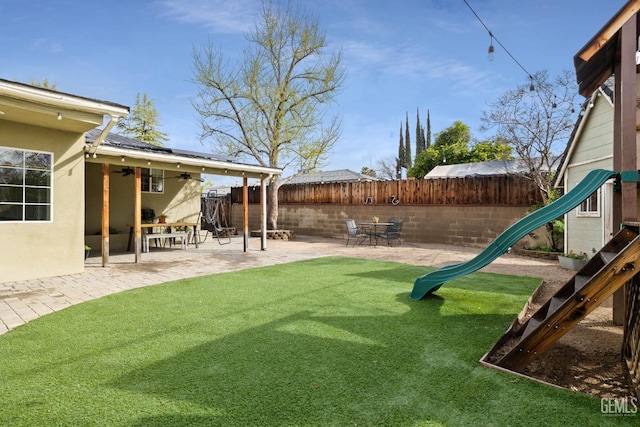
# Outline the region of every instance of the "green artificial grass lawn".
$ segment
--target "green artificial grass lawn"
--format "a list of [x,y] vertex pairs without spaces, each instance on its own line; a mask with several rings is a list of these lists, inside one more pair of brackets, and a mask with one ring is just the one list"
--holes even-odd
[[500,338],[540,280],[478,272],[444,285],[437,294],[419,302],[408,299],[414,279],[431,269],[395,263],[337,257],[326,258],[195,278],[114,294],[39,318],[0,337],[1,382],[0,425],[15,426],[76,425],[175,426],[200,425],[240,426],[349,425],[417,426],[428,425],[511,426],[522,425],[605,425],[637,420],[604,417],[600,411],[600,399],[555,388],[481,366],[477,360]]

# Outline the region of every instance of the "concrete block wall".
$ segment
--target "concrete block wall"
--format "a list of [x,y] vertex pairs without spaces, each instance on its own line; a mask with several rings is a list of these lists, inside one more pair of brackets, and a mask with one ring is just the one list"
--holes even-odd
[[[302,204],[280,206],[278,224],[279,228],[292,230],[296,234],[346,239],[345,219],[352,218],[359,222],[369,222],[373,216],[378,216],[382,222],[392,217],[403,218],[402,236],[405,242],[454,244],[464,246],[485,246],[496,238],[502,231],[527,214],[528,207],[481,206],[432,206],[374,205]],[[258,205],[249,205],[249,230],[260,229],[260,210]],[[242,205],[234,204],[231,209],[232,225],[242,231]]]

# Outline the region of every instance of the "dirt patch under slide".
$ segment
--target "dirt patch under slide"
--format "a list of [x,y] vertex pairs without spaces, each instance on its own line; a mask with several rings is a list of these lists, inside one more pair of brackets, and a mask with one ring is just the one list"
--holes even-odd
[[[621,351],[623,338],[623,328],[612,323],[611,297],[592,312],[546,351],[531,362],[521,373],[526,376],[548,383],[572,390],[607,398],[623,398],[635,395]],[[553,296],[556,290],[565,283],[551,283],[543,282],[523,309],[518,319],[526,319]],[[489,354],[485,361],[491,363],[495,362],[515,345],[519,338],[512,338],[506,340]]]

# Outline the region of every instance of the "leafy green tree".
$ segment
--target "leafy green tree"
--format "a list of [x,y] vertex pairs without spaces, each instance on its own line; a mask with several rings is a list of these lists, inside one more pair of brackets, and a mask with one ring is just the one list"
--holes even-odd
[[469,127],[460,121],[456,121],[448,128],[438,133],[436,136],[434,144],[426,149],[416,157],[416,161],[410,170],[408,176],[419,178],[423,177],[432,169],[436,166],[444,164],[451,164],[464,163],[468,162],[471,157],[469,146],[471,138]]
[[[253,159],[263,166],[286,169],[290,165],[297,170],[313,170],[323,165],[341,133],[341,122],[337,115],[328,120],[324,117],[344,83],[341,50],[326,54],[327,42],[316,18],[295,7],[294,2],[278,5],[265,0],[254,28],[246,37],[249,44],[240,60],[235,65],[225,59],[221,48],[215,48],[211,42],[193,54],[195,81],[199,95],[191,102],[200,117],[201,141],[210,141],[215,151],[243,159]],[[278,190],[284,181],[275,176],[269,180],[267,190],[267,228],[277,230],[278,210]]]
[[475,143],[470,152],[470,162],[481,162],[493,160],[508,160],[513,159],[511,146],[506,142],[501,140],[491,141],[489,140]]
[[163,142],[169,140],[166,134],[156,129],[159,127],[159,114],[152,100],[150,100],[145,92],[142,96],[138,93],[133,107],[129,116],[118,121],[117,127],[127,135],[138,140],[157,146],[164,146]]
[[446,164],[455,164],[512,159],[510,146],[503,140],[477,142],[470,148],[471,136],[469,127],[461,121],[456,121],[449,127],[436,135],[435,143],[418,155],[414,165],[407,175],[418,178],[422,178],[436,166]]

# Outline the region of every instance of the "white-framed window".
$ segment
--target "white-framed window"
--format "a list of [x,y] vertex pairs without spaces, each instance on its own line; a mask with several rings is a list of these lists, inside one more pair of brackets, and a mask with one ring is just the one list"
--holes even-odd
[[18,222],[51,221],[52,215],[52,194],[53,154],[49,152],[32,151],[5,147],[0,147],[0,222],[11,221]]
[[576,216],[579,217],[600,217],[600,190],[597,190],[594,192],[577,207]]
[[163,193],[164,189],[164,171],[160,169],[141,168],[141,191],[149,193]]

